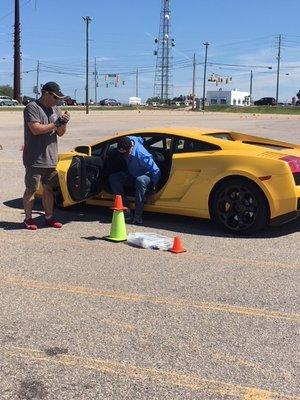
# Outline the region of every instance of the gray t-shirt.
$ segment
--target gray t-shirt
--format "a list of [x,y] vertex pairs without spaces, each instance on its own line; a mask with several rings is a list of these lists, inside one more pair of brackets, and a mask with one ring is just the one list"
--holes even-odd
[[29,103],[24,110],[24,140],[23,163],[25,167],[55,168],[58,161],[57,135],[55,130],[50,133],[39,135],[33,135],[28,126],[28,122],[38,122],[42,124],[47,124],[55,122],[60,115],[61,117],[61,112],[57,106],[51,107],[45,107],[37,100]]

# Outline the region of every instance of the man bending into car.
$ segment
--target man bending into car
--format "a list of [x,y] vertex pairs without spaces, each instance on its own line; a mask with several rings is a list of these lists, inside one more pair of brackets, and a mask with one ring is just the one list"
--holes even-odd
[[[144,206],[145,195],[147,188],[151,188],[153,192],[155,192],[160,178],[160,170],[154,161],[152,155],[147,151],[143,145],[143,139],[139,137],[129,136],[120,138],[117,145],[118,151],[124,156],[127,167],[126,173],[122,171],[109,175],[109,183],[114,194],[122,195],[124,201],[124,205],[128,208],[129,202],[125,192],[124,187],[133,184],[135,187],[135,209],[133,218],[131,220],[132,224],[141,225]],[[131,218],[130,209],[125,216],[127,220]]]
[[43,192],[42,201],[45,214],[45,225],[49,227],[61,228],[62,224],[53,217],[53,187],[58,185],[56,166],[58,159],[57,140],[57,136],[63,136],[66,132],[66,127],[70,117],[69,113],[62,114],[57,105],[60,99],[64,97],[58,84],[54,82],[49,82],[42,86],[42,95],[37,101],[33,101],[28,104],[24,110],[24,139],[23,162],[26,171],[25,176],[25,184],[26,188],[23,197],[23,203],[25,214],[24,224],[27,229],[36,230],[37,226],[32,217],[32,211],[34,203],[34,196],[41,182],[43,186]]

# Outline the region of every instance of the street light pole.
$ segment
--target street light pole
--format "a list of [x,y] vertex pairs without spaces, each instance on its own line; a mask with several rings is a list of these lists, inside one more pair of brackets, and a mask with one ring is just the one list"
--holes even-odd
[[36,99],[38,99],[39,93],[39,61],[38,59],[37,66],[37,73],[36,88]]
[[206,80],[206,76],[207,60],[207,56],[208,46],[211,44],[207,42],[203,43],[203,44],[205,47],[205,57],[204,70],[203,87],[202,105],[202,109],[204,112],[205,106],[205,94]]
[[[250,93],[250,104],[252,103],[252,99],[253,85],[253,72],[251,69],[250,74],[250,91],[249,89]],[[264,67],[265,68],[269,69],[267,70],[271,70],[274,68],[270,66],[266,67],[268,66]]]
[[139,89],[138,86],[139,72],[137,67],[136,74],[136,97],[138,97],[139,90],[137,89]]
[[250,76],[250,91],[249,89],[250,93],[250,106],[252,103],[252,88],[253,76],[253,72],[251,69]]
[[194,52],[193,59],[193,71],[192,88],[192,110],[194,110],[195,106],[195,75],[196,67],[195,54]]
[[95,61],[94,74],[95,84],[94,82],[95,86],[95,105],[97,105],[97,96],[98,80],[97,64],[97,59],[95,56]]
[[86,114],[90,113],[89,112],[89,42],[89,23],[93,20],[88,16],[84,17],[82,17],[86,24]]
[[278,54],[277,58],[278,62],[277,67],[277,76],[276,93],[276,104],[278,104],[279,88],[279,74],[280,68],[281,50],[281,35],[279,35],[278,48]]
[[19,0],[15,0],[15,13],[14,36],[14,82],[13,93],[14,99],[16,99],[20,104],[21,102],[21,63],[20,36],[20,7]]

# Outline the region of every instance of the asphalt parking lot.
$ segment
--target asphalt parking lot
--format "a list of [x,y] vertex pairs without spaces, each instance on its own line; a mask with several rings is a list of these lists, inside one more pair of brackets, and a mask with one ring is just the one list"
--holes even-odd
[[[110,230],[111,212],[103,208],[80,206],[67,210],[57,210],[57,216],[65,223],[61,230],[46,228],[31,232],[22,228],[23,214],[21,199],[24,188],[20,147],[23,143],[22,113],[18,111],[0,112],[1,179],[0,226],[1,248],[0,281],[1,304],[0,323],[0,399],[56,399],[117,399],[140,400],[240,399],[247,400],[300,399],[298,362],[299,336],[299,314],[300,220],[260,232],[257,236],[239,238],[225,233],[209,221],[164,215],[145,214],[145,227],[128,226],[128,232],[154,232],[171,237],[179,234],[188,252],[177,255],[166,252],[134,248],[125,243],[116,244],[99,239]],[[106,111],[89,113],[72,112],[68,135],[60,139],[59,148],[61,152],[80,144],[87,144],[106,134],[139,127],[180,125],[230,129],[282,140],[300,143],[300,116],[294,116],[193,113],[182,111]],[[37,202],[34,215],[42,222],[41,206]]]

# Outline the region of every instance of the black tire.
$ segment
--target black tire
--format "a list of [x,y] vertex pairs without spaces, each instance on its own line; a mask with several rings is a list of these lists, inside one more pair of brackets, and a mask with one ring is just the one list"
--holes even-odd
[[269,208],[267,200],[264,194],[256,184],[247,179],[236,177],[222,182],[215,190],[211,199],[210,205],[211,215],[213,219],[225,229],[237,234],[249,234],[263,229],[269,223]]

